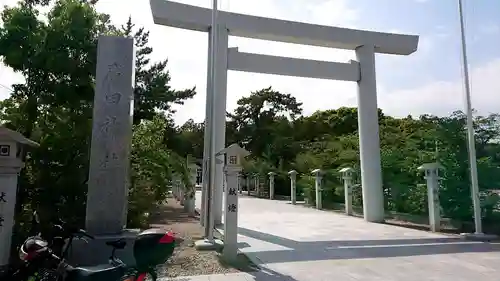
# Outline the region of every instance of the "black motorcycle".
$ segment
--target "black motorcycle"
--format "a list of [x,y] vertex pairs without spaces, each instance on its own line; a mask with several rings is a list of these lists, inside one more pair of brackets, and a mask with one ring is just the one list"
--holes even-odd
[[74,239],[94,239],[94,237],[81,229],[72,228],[60,221],[59,224],[54,225],[54,231],[49,240],[44,239],[39,233],[26,239],[19,249],[19,254],[22,264],[15,269],[11,269],[5,280],[20,281],[47,281],[51,280],[60,281],[137,281],[153,280],[157,280],[156,266],[164,263],[174,252],[176,240],[173,233],[160,229],[149,229],[140,233],[134,241],[133,251],[136,262],[135,266],[128,266],[115,256],[115,251],[126,248],[126,241],[122,239],[105,242],[112,249],[108,264],[89,267],[73,267],[65,261],[68,251]]

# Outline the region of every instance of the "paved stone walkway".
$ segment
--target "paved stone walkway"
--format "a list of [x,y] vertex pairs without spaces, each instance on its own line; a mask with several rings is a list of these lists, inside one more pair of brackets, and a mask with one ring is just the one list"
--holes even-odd
[[161,278],[157,281],[290,281],[295,279],[282,279],[282,276],[269,272],[263,271],[259,271],[261,272],[243,273],[222,274],[194,276],[171,278]]
[[[325,211],[320,211],[300,206],[294,206],[282,201],[273,201],[242,196],[239,202],[239,238],[240,250],[247,255],[265,271],[252,275],[243,275],[248,280],[327,281],[336,280],[376,280],[393,281],[451,280],[456,281],[477,280],[486,281],[500,279],[500,245],[459,240],[459,238],[381,224],[368,223],[361,219]],[[223,281],[225,277],[215,277],[201,280]],[[197,203],[201,202],[198,196]]]

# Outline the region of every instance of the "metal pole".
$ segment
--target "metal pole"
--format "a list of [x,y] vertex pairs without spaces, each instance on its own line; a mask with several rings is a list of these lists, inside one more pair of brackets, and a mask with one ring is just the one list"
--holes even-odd
[[209,159],[208,168],[208,179],[207,194],[208,200],[206,208],[206,215],[208,219],[205,222],[205,238],[211,242],[213,239],[214,220],[213,207],[213,197],[215,182],[215,140],[214,118],[215,114],[215,99],[214,99],[216,87],[216,66],[215,68],[217,52],[217,27],[218,5],[218,0],[213,0],[212,6],[212,12],[211,41],[212,46],[211,57],[211,72],[212,88],[209,101],[210,115],[210,130],[209,134],[210,138],[209,152],[208,155]]
[[473,118],[471,102],[470,86],[468,69],[468,65],[466,43],[465,28],[463,12],[463,5],[462,0],[458,0],[459,8],[460,25],[461,35],[462,56],[465,97],[467,120],[468,145],[471,185],[471,193],[474,211],[475,231],[476,234],[482,234],[481,209],[479,197],[479,191],[476,156],[475,141],[475,137],[473,125]]

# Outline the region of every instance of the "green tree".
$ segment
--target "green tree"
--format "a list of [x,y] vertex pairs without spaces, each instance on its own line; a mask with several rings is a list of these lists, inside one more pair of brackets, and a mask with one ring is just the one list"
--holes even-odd
[[142,28],[136,29],[130,17],[127,22],[120,30],[126,36],[135,38],[136,54],[135,87],[134,92],[134,124],[138,124],[142,120],[152,120],[158,110],[164,111],[168,114],[174,113],[171,104],[183,104],[185,100],[193,97],[196,93],[195,88],[178,91],[171,88],[169,84],[171,78],[168,70],[166,69],[168,60],[152,63],[150,57],[154,49],[148,46],[149,38],[149,32]]
[[169,190],[168,187],[174,173],[180,174],[187,184],[188,174],[187,168],[184,164],[187,160],[170,150],[164,145],[163,136],[168,120],[165,116],[157,114],[152,120],[146,120],[134,126],[132,142],[131,168],[131,182],[129,200],[129,225],[134,227],[143,226],[147,221],[147,214],[163,203],[167,196]]
[[109,17],[97,13],[91,5],[83,4],[76,0],[61,0],[54,3],[44,21],[35,2],[23,1],[12,7],[6,7],[2,13],[3,26],[0,30],[0,51],[4,64],[23,75],[27,83],[12,85],[14,91],[10,98],[0,104],[2,121],[26,136],[39,142],[40,146],[26,162],[26,167],[21,174],[18,195],[17,214],[27,206],[31,205],[46,216],[59,213],[75,215],[70,219],[79,220],[83,217],[88,164],[88,150],[90,138],[93,94],[93,81],[95,73],[97,36],[101,34],[115,34],[116,30],[109,22]]
[[[127,30],[117,28],[110,23],[109,16],[96,12],[92,1],[88,2],[77,0],[54,0],[46,17],[40,14],[40,5],[47,5],[49,1],[20,1],[17,5],[5,8],[1,15],[3,24],[0,29],[0,55],[5,65],[24,76],[26,82],[12,85],[13,91],[11,97],[0,103],[0,120],[9,127],[40,143],[40,147],[31,153],[20,176],[16,217],[17,232],[22,231],[24,210],[37,209],[46,220],[55,215],[64,215],[64,219],[82,224],[84,220],[88,171],[89,153],[96,64],[97,40],[100,35],[124,35]],[[148,121],[143,127],[135,126],[138,131],[134,138],[135,143],[145,140],[156,140],[154,131],[150,137],[144,135],[152,127],[165,124],[164,118],[160,123],[155,112],[162,111],[168,114],[172,103],[182,103],[182,100],[194,96],[194,90],[176,91],[169,86],[170,76],[166,68],[166,61],[156,64],[148,62],[152,49],[147,46],[148,33],[141,29],[132,34],[136,37],[137,50],[136,111],[137,115],[136,122],[138,126],[141,120]],[[154,142],[140,150],[132,151],[134,184],[131,197],[131,214],[142,214],[140,199],[135,194],[145,195],[137,191],[145,179],[149,179],[148,188],[156,187],[151,198],[158,201],[164,195],[166,186],[160,179],[171,171],[172,167],[165,164],[173,161],[165,161],[166,157],[178,157],[175,153],[162,150]],[[157,155],[150,153],[152,148],[162,152]],[[131,33],[133,26],[130,20],[127,24]],[[141,159],[137,161],[137,155],[143,155]]]
[[[289,94],[283,94],[269,87],[258,91],[252,92],[250,96],[242,98],[237,102],[238,106],[234,111],[234,113],[228,114],[230,119],[228,129],[235,135],[229,135],[228,138],[231,142],[238,142],[243,144],[257,155],[262,155],[267,153],[273,162],[272,166],[276,166],[282,158],[290,154],[285,147],[291,144],[283,139],[291,140],[293,133],[293,128],[288,120],[293,120],[302,113],[301,103],[297,102],[295,98]],[[274,153],[270,154],[271,151],[275,151]],[[291,155],[292,159],[295,156]]]

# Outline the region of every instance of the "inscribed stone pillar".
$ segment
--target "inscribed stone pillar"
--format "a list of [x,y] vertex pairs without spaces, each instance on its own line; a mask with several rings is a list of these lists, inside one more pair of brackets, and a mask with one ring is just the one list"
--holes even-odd
[[237,243],[238,223],[238,205],[237,182],[239,174],[241,171],[241,167],[225,167],[225,171],[227,180],[227,190],[225,193],[225,205],[227,206],[225,210],[224,221],[224,243],[223,254],[226,259],[234,262],[237,258],[237,253],[238,247]]
[[98,42],[96,80],[93,117],[93,125],[86,214],[86,228],[91,233],[99,235],[120,233],[126,224],[128,199],[129,173],[129,160],[131,143],[133,110],[133,94],[135,75],[135,59],[134,40],[130,38],[111,36],[101,36]]
[[443,168],[439,163],[429,163],[421,165],[418,169],[425,172],[424,177],[427,182],[428,197],[429,219],[429,223],[431,231],[435,232],[439,232],[441,228],[441,216],[440,212],[439,191],[439,170]]

